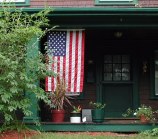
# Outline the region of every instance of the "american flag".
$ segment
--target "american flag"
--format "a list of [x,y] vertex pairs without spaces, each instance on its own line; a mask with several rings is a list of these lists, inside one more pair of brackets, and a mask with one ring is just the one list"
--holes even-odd
[[[64,79],[66,84],[67,90],[67,92],[71,92],[75,93],[78,92],[82,92],[83,88],[84,70],[84,47],[85,37],[85,33],[83,30],[79,30],[77,31],[54,31],[48,34],[47,40],[48,44],[48,49],[51,54],[53,63],[50,65],[49,63],[49,69],[52,70],[59,75],[60,80]],[[54,91],[56,87],[56,85],[57,79],[53,77],[47,77],[46,80],[46,91]]]

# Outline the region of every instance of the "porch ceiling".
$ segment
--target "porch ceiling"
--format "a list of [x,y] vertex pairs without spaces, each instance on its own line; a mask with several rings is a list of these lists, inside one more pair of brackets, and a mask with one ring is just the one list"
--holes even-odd
[[[52,26],[53,25],[57,25],[61,28],[105,28],[109,27],[114,28],[127,28],[131,27],[137,28],[135,27],[142,28],[146,27],[151,28],[153,28],[158,27],[158,8],[55,8],[48,16],[51,21]],[[40,8],[32,9],[25,8],[24,11],[31,12],[36,12],[41,10]]]

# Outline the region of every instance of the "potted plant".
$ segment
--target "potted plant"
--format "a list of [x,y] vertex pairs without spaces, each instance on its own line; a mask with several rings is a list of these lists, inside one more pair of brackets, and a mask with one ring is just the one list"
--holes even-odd
[[75,107],[77,106],[73,106],[73,110],[70,114],[70,122],[73,123],[80,123],[81,121],[81,109],[80,104],[79,106]]
[[145,106],[147,105],[142,104],[140,107],[134,110],[133,110],[129,108],[125,111],[127,112],[122,115],[125,117],[130,116],[132,114],[137,117],[139,118],[141,123],[147,123],[151,121],[155,121],[155,118],[154,113],[157,113],[157,111],[153,111],[151,107],[149,106]]
[[64,80],[62,80],[58,79],[57,81],[57,85],[55,91],[53,91],[49,93],[49,97],[51,101],[50,107],[53,108],[51,112],[52,112],[52,122],[63,122],[64,120],[65,111],[64,109],[64,105],[66,105],[66,103],[70,105],[71,105],[71,101],[70,103],[69,98],[66,94],[66,86]]
[[92,117],[92,121],[98,123],[104,122],[105,111],[104,107],[105,109],[106,104],[103,104],[99,102],[92,102],[92,100],[89,104],[91,105],[93,109],[91,111]]

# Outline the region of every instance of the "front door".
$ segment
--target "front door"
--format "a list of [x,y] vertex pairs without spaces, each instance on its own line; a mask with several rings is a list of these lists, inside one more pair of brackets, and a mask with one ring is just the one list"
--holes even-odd
[[134,80],[135,80],[133,75],[134,73],[134,69],[135,65],[133,62],[133,55],[130,53],[107,53],[107,52],[102,55],[101,69],[101,90],[102,102],[105,103],[106,103],[105,113],[105,117],[112,117],[110,118],[122,117],[123,111],[124,113],[127,108],[134,108],[135,99],[136,97],[134,96],[138,93],[134,90],[134,84],[135,86]]

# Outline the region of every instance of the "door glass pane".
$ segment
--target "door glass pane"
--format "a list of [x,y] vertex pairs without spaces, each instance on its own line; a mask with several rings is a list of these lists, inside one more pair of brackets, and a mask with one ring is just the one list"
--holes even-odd
[[121,79],[121,73],[113,73],[113,80],[116,81],[120,81]]
[[112,64],[105,64],[104,67],[104,72],[112,72]]
[[130,80],[130,74],[128,73],[122,73],[122,79],[123,81],[127,81]]
[[104,80],[107,81],[112,81],[112,73],[104,73]]
[[121,64],[113,64],[113,72],[116,72],[119,73],[117,72],[121,73]]
[[121,56],[119,55],[114,55],[113,58],[113,63],[121,63]]
[[122,64],[122,72],[130,72],[130,65],[128,64]]
[[122,63],[130,63],[129,55],[122,55]]

